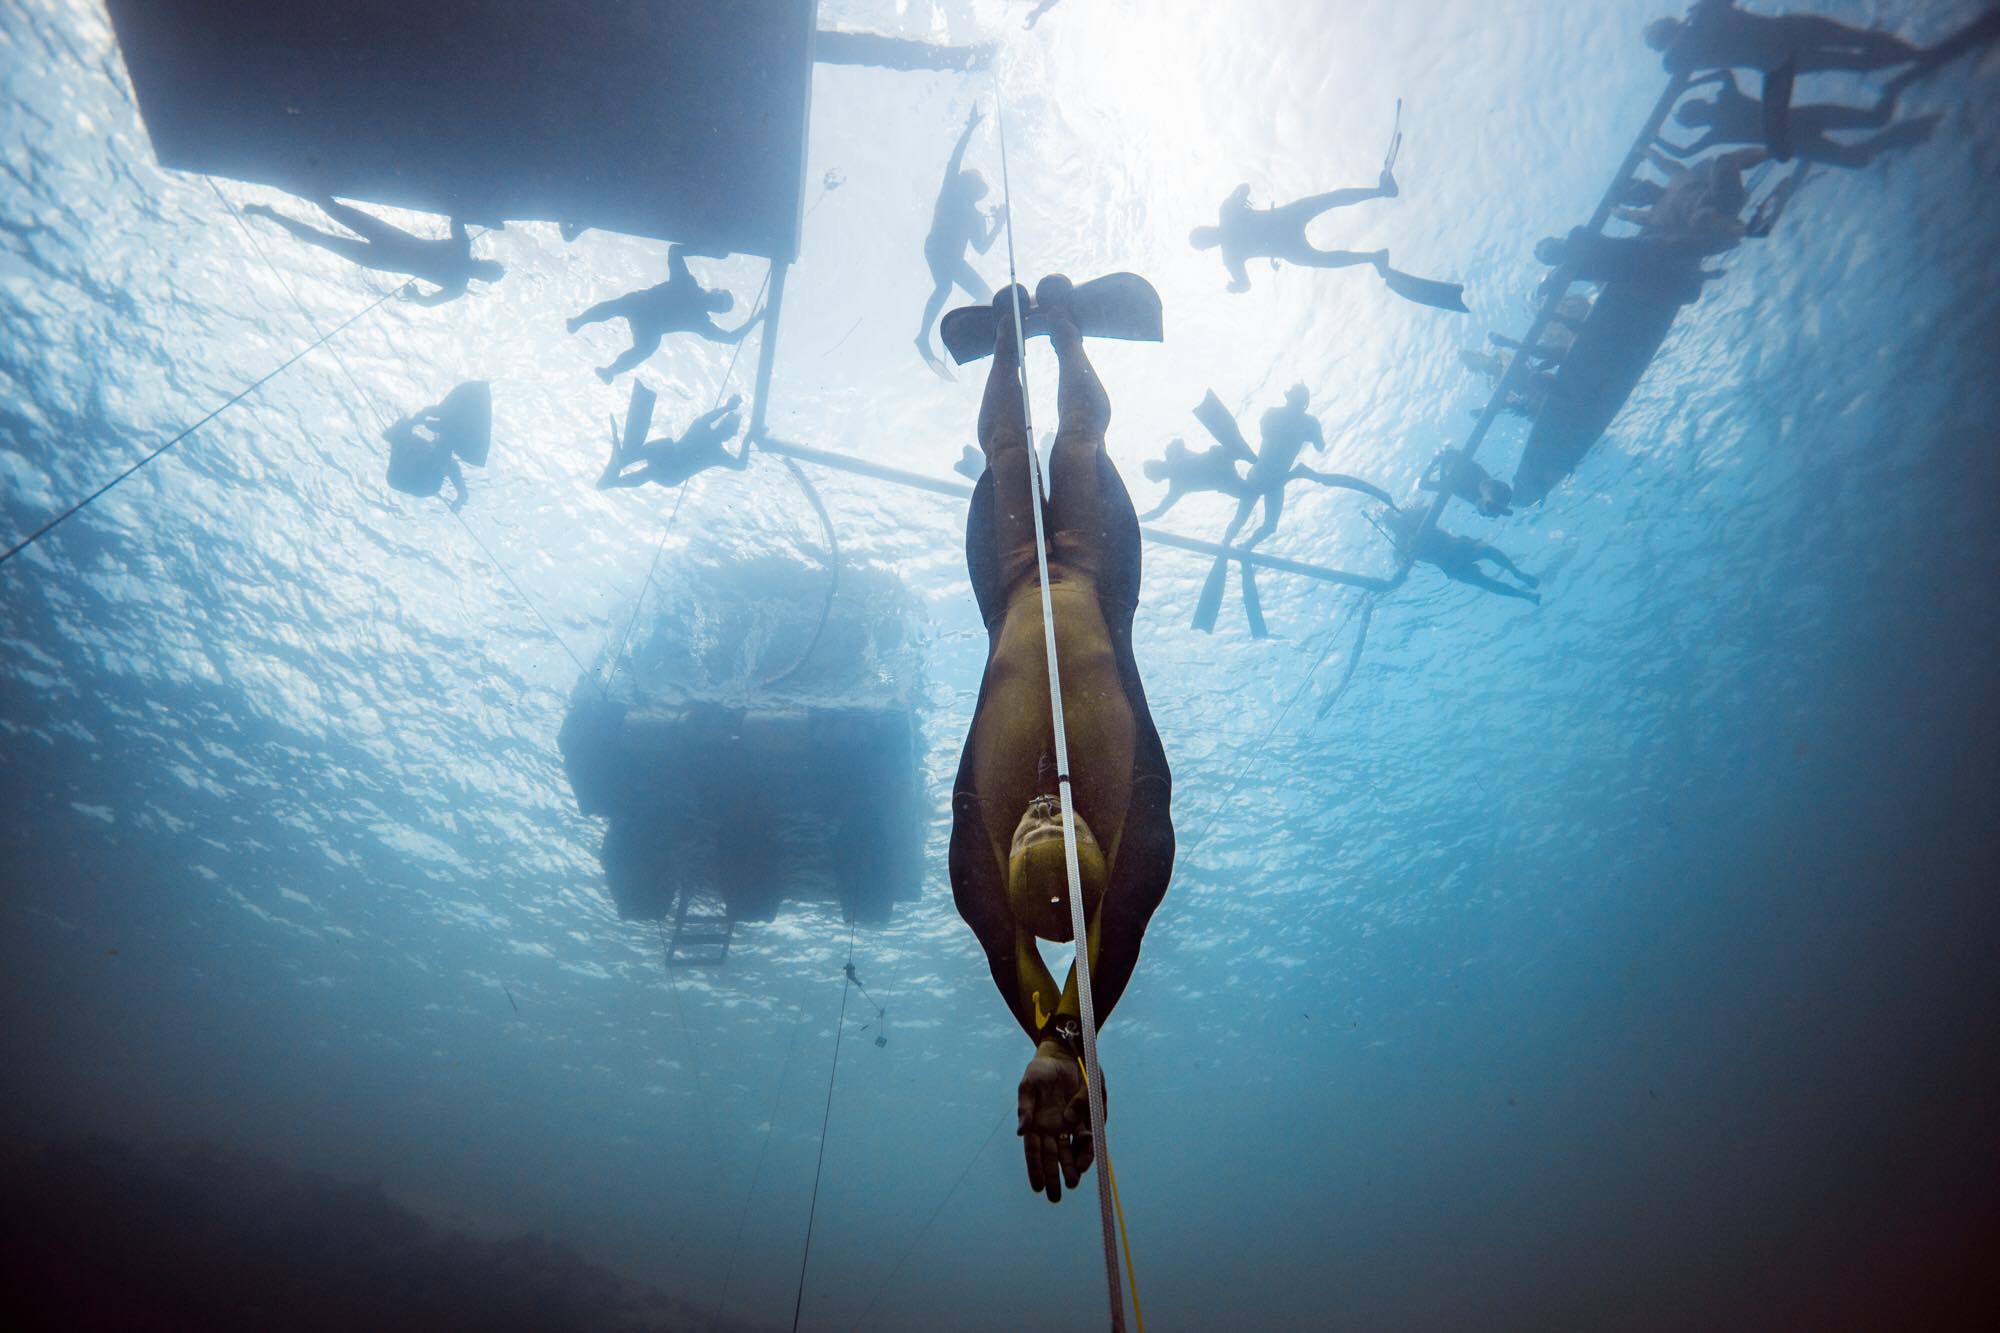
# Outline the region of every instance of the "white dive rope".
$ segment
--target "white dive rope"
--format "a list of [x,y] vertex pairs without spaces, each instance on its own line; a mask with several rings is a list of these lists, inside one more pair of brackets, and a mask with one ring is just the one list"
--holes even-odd
[[1097,1190],[1102,1223],[1106,1276],[1113,1331],[1123,1333],[1124,1301],[1119,1271],[1101,1074],[1097,1050],[1097,1030],[1091,982],[1086,915],[1082,898],[1064,714],[1042,510],[1045,491],[1034,436],[1028,388],[1020,288],[1016,274],[1013,222],[1004,119],[996,78],[995,105],[1006,216],[1008,275],[1016,339],[1017,367],[1033,496],[1034,530],[1043,619],[1070,908],[1076,952],[1074,967],[1079,992],[1087,1095],[1097,1170]]

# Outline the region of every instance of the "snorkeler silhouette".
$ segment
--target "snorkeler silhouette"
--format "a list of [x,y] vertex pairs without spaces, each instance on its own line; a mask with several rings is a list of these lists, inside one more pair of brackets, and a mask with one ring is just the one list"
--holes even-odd
[[924,245],[924,255],[934,286],[926,300],[915,344],[924,360],[941,378],[951,379],[950,373],[931,348],[930,331],[956,285],[978,302],[990,302],[993,292],[964,256],[968,244],[982,255],[989,251],[1004,222],[1004,206],[982,212],[977,203],[989,190],[979,171],[960,169],[971,134],[983,116],[975,104],[948,160]]
[[[1900,89],[1886,91],[1871,108],[1829,104],[1789,105],[1785,113],[1788,154],[1805,160],[1848,169],[1866,168],[1883,152],[1927,141],[1941,118],[1934,113],[1891,124]],[[1690,158],[1720,145],[1765,144],[1769,129],[1765,104],[1742,93],[1734,75],[1725,69],[1689,86],[1698,87],[1711,81],[1719,85],[1713,98],[1692,98],[1678,105],[1673,118],[1682,125],[1705,131],[1691,143],[1683,146],[1661,138],[1660,147],[1675,158]],[[1830,138],[1830,131],[1875,129],[1881,132],[1848,145]]]
[[622,436],[615,421],[611,422],[612,454],[596,484],[598,489],[633,488],[651,483],[669,487],[681,484],[701,472],[718,466],[742,471],[748,465],[751,441],[746,437],[738,454],[731,456],[723,446],[740,430],[740,395],[696,418],[678,438],[646,439],[657,397],[654,391],[635,380]]
[[694,278],[685,260],[688,248],[678,242],[668,248],[669,278],[655,286],[594,304],[565,323],[571,334],[588,325],[623,317],[628,323],[633,345],[597,374],[605,383],[644,362],[657,351],[664,336],[673,333],[693,333],[709,341],[726,345],[739,343],[762,315],[756,311],[739,327],[727,331],[716,324],[711,315],[733,309],[734,297],[726,291],[706,289]]
[[328,251],[364,268],[399,274],[431,283],[438,289],[426,295],[408,294],[403,298],[426,306],[437,306],[467,293],[469,281],[497,282],[506,272],[497,261],[472,258],[470,237],[460,219],[451,218],[449,237],[440,239],[417,237],[369,214],[326,196],[313,200],[322,211],[357,235],[351,238],[325,232],[285,216],[262,204],[247,205],[242,212],[277,223],[300,241]]
[[[1502,596],[1519,598],[1539,605],[1538,580],[1515,565],[1506,555],[1486,542],[1445,532],[1433,525],[1425,526],[1426,510],[1417,508],[1389,512],[1385,523],[1369,518],[1392,541],[1399,553],[1420,563],[1433,565],[1448,578]],[[1516,587],[1492,577],[1479,568],[1482,561],[1492,561],[1513,575],[1525,587]]]
[[456,492],[448,506],[455,512],[463,507],[469,495],[458,460],[474,467],[483,467],[489,455],[491,427],[491,391],[487,381],[472,381],[457,386],[442,402],[400,419],[382,433],[391,446],[386,479],[393,490],[422,497],[438,495],[448,479]]
[[1329,191],[1270,208],[1254,208],[1248,202],[1251,186],[1242,183],[1220,205],[1217,224],[1194,227],[1189,238],[1195,249],[1218,249],[1230,279],[1226,289],[1234,294],[1250,290],[1246,262],[1259,257],[1313,268],[1341,268],[1365,264],[1373,266],[1391,291],[1413,302],[1451,311],[1465,312],[1461,285],[1419,278],[1388,266],[1388,249],[1365,252],[1317,249],[1306,239],[1305,228],[1320,213],[1376,199],[1398,197],[1399,190],[1393,176],[1393,163],[1402,137],[1396,132],[1376,186]]
[[1418,482],[1421,489],[1435,491],[1442,489],[1445,493],[1473,504],[1481,514],[1492,518],[1511,515],[1512,489],[1508,484],[1493,477],[1461,449],[1449,448],[1438,452]]
[[1762,15],[1743,12],[1730,0],[1697,0],[1683,19],[1662,18],[1649,23],[1643,32],[1647,45],[1662,54],[1664,67],[1674,74],[1721,68],[1755,69],[1772,75],[1788,68],[1800,73],[1830,70],[1875,70],[1919,60],[1926,51],[1904,39],[1875,29],[1856,28],[1822,16],[1807,14]]
[[[1260,446],[1253,455],[1236,422],[1211,389],[1193,413],[1220,444],[1224,466],[1240,459],[1250,464],[1237,492],[1240,501],[1221,541],[1229,546],[1260,502],[1263,508],[1263,521],[1241,545],[1248,549],[1274,533],[1283,513],[1285,486],[1296,480],[1359,491],[1394,507],[1390,496],[1376,486],[1349,475],[1323,472],[1295,463],[1299,453],[1309,442],[1322,452],[1327,446],[1319,421],[1305,410],[1309,394],[1304,384],[1294,384],[1286,393],[1283,405],[1267,410],[1260,420]],[[1200,593],[1192,624],[1199,629],[1212,632],[1227,582],[1228,556],[1217,556]],[[1265,637],[1253,566],[1242,568],[1242,594],[1253,637]],[[1212,471],[1217,465],[1214,450],[1200,456],[1204,467]]]
[[1059,641],[1078,862],[1095,1014],[1100,1025],[1111,1015],[1131,977],[1147,923],[1167,890],[1174,861],[1170,771],[1146,701],[1133,648],[1132,626],[1140,591],[1140,533],[1129,496],[1103,444],[1111,406],[1068,311],[1071,283],[1051,275],[1036,290],[1037,317],[1053,343],[1059,366],[1056,435],[1045,502],[1031,480],[1011,288],[994,298],[993,359],[979,415],[979,438],[988,463],[967,514],[966,550],[973,591],[989,634],[988,657],[953,791],[949,870],[956,907],[981,944],[995,985],[1035,1050],[1017,1086],[1017,1122],[1031,1188],[1056,1202],[1065,1186],[1074,1189],[1094,1158],[1094,1142],[1081,1065],[1080,1001],[1074,975],[1060,988],[1037,951],[1036,939],[1075,942],[1065,866],[1066,844],[1052,744],[1052,714],[1032,505],[1043,505],[1054,634]]

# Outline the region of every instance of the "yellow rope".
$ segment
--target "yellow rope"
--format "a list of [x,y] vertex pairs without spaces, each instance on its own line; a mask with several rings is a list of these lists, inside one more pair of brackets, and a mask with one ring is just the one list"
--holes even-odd
[[[1111,1188],[1119,1235],[1138,1333],[1143,1333],[1145,1329],[1131,1250],[1115,1173],[1108,1150],[1108,1145],[1098,1145]],[[1087,1088],[1089,1081],[1088,1068],[1079,1060],[1080,1069]]]

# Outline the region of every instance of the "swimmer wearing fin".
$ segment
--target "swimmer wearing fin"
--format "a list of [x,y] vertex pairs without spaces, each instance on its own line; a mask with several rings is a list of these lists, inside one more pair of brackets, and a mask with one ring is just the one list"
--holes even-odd
[[739,343],[762,316],[756,311],[739,328],[724,330],[711,316],[734,308],[734,298],[729,292],[704,288],[694,277],[686,262],[687,247],[674,243],[668,251],[669,278],[662,284],[597,303],[565,323],[571,334],[588,325],[623,318],[628,324],[633,345],[596,374],[606,383],[644,362],[657,351],[664,336],[674,333],[693,333],[716,344],[729,345]]
[[1017,1113],[1030,1187],[1056,1202],[1090,1167],[1094,1148],[1081,1062],[1080,1006],[1074,972],[1060,989],[1036,950],[1035,939],[1073,942],[1033,515],[1030,505],[1043,503],[1052,612],[1059,654],[1091,983],[1098,1023],[1111,1014],[1133,973],[1145,927],[1167,889],[1175,854],[1169,768],[1143,691],[1131,640],[1140,587],[1140,536],[1132,503],[1103,445],[1111,408],[1069,313],[1069,280],[1044,278],[1035,295],[1059,363],[1058,427],[1050,465],[1050,496],[1041,502],[1031,477],[1010,291],[997,295],[994,356],[980,412],[978,436],[987,461],[967,517],[967,560],[975,595],[989,634],[989,653],[954,789],[949,866],[956,908],[978,938],[997,988],[1035,1050],[1018,1084]]
[[924,256],[934,284],[925,304],[915,344],[924,360],[942,379],[953,378],[932,349],[929,333],[955,287],[961,288],[977,302],[991,301],[993,291],[964,256],[968,244],[982,255],[990,250],[1006,218],[1003,206],[982,212],[978,205],[989,189],[978,170],[961,170],[968,141],[983,115],[975,104],[949,158],[924,244]]
[[433,284],[436,290],[427,294],[406,294],[404,299],[426,306],[437,306],[466,294],[470,281],[497,282],[506,272],[497,261],[472,258],[470,236],[460,219],[450,219],[449,236],[441,239],[417,237],[361,210],[324,196],[313,200],[324,213],[357,235],[348,237],[325,232],[285,216],[263,204],[246,205],[243,214],[272,221],[304,243],[326,250],[364,268],[403,275]]
[[456,387],[442,402],[402,418],[382,432],[391,447],[386,478],[392,490],[421,497],[437,496],[448,479],[455,491],[448,507],[457,513],[467,502],[468,492],[459,463],[461,459],[473,467],[483,467],[490,452],[491,396],[488,381],[470,381]]
[[652,392],[635,383],[633,399],[623,436],[612,422],[612,454],[596,484],[598,489],[639,487],[650,483],[670,487],[681,484],[703,471],[718,467],[741,471],[749,466],[750,442],[747,436],[737,454],[731,456],[724,447],[739,431],[741,395],[732,396],[726,403],[696,418],[680,437],[645,441],[654,399]]

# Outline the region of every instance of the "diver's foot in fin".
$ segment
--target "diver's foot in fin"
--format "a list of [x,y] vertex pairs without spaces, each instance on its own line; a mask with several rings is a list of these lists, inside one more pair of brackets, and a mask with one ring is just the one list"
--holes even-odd
[[1385,166],[1379,177],[1378,188],[1381,197],[1390,198],[1399,197],[1400,192],[1391,170]]
[[[1158,294],[1144,278],[1132,273],[1113,273],[1071,287],[1068,302],[1071,320],[1081,335],[1133,341],[1162,341],[1164,316]],[[1015,316],[1013,288],[1001,290],[990,304],[962,307],[946,313],[939,325],[939,338],[954,361],[961,365],[992,354],[1000,320],[1011,324]],[[1044,335],[1048,332],[1042,311],[1022,289],[1020,313],[1024,338]]]
[[615,372],[608,368],[599,368],[594,372],[600,380],[607,385],[611,384],[615,378]]
[[944,363],[931,348],[927,337],[920,336],[914,340],[914,344],[925,364],[944,382],[955,382],[955,377]]

